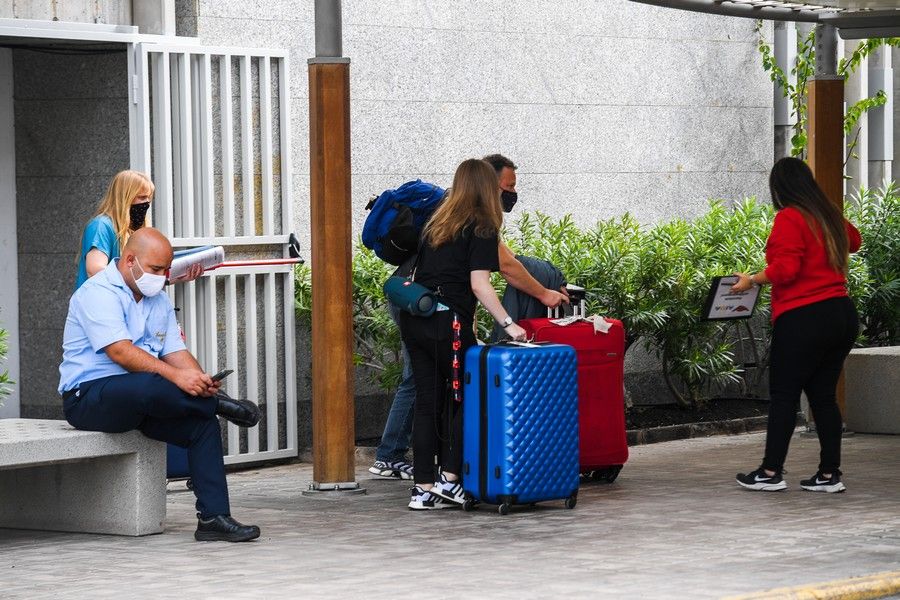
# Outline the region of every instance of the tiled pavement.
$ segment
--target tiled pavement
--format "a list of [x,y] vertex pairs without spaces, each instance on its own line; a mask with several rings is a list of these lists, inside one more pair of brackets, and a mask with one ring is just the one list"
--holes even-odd
[[756,467],[764,443],[762,434],[667,442],[634,448],[631,459],[615,485],[584,485],[574,511],[555,501],[503,517],[484,506],[471,514],[453,510],[416,514],[405,509],[407,483],[372,479],[361,464],[357,475],[369,494],[339,499],[301,497],[312,469],[305,463],[230,474],[233,512],[240,521],[258,523],[264,531],[261,540],[249,544],[195,543],[191,493],[170,491],[166,533],[142,538],[0,530],[0,598],[366,598],[710,598],[900,569],[900,436],[856,436],[845,439],[844,466],[847,493],[832,495],[803,492],[797,483],[816,469],[817,441],[795,435],[787,467],[790,490],[783,493],[755,493],[742,490],[732,481],[735,471]]

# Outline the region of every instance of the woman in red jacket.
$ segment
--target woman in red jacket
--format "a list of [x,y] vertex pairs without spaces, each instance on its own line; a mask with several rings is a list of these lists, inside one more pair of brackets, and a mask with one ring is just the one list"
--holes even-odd
[[840,461],[842,418],[836,402],[836,387],[843,364],[858,334],[859,324],[857,312],[847,292],[846,281],[849,253],[859,250],[861,239],[858,230],[844,218],[839,208],[827,199],[804,162],[795,158],[783,158],[774,165],[770,175],[770,190],[777,213],[766,247],[767,268],[753,275],[736,273],[740,281],[731,289],[736,292],[771,283],[771,301],[773,328],[770,358],[770,400],[765,455],[760,468],[747,474],[738,474],[736,480],[742,486],[752,490],[775,491],[787,489],[782,473],[789,443],[796,425],[796,417],[801,391],[805,391],[814,417],[821,449],[818,470],[812,478],[799,482],[802,488],[809,491],[840,492],[846,489],[841,480]]

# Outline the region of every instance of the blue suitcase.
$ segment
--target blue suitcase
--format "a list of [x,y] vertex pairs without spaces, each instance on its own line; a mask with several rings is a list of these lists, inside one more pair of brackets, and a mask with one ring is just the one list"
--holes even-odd
[[470,510],[477,501],[498,504],[500,514],[505,515],[512,504],[529,504],[546,500],[565,499],[567,508],[575,508],[579,483],[579,458],[577,376],[577,361],[574,347],[558,344],[528,344],[502,343],[498,345],[474,346],[468,349],[465,358],[463,421],[463,486],[468,495],[463,509]]

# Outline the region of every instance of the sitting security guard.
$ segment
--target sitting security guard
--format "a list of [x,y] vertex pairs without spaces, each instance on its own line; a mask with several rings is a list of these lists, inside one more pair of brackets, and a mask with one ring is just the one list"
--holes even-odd
[[182,340],[171,302],[166,294],[161,294],[173,255],[171,244],[159,231],[145,226],[132,234],[119,257],[81,286],[72,296],[65,326],[59,391],[63,395],[65,418],[77,429],[115,433],[137,429],[150,438],[187,448],[199,522],[194,538],[199,541],[249,541],[261,535],[258,526],[244,526],[231,518],[218,414],[240,426],[251,427],[259,423],[259,408],[250,401],[233,399],[218,390],[220,384],[203,371]]

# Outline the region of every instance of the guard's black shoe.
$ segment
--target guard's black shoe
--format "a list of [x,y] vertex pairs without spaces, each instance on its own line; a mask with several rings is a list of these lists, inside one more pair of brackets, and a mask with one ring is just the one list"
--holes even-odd
[[260,537],[260,529],[256,526],[245,526],[238,522],[228,515],[218,515],[207,520],[202,519],[198,519],[198,525],[194,536],[197,541],[213,541],[246,542]]
[[258,424],[260,417],[260,411],[258,406],[249,400],[243,399],[234,399],[222,392],[216,393],[217,405],[216,414],[241,427],[252,427]]

